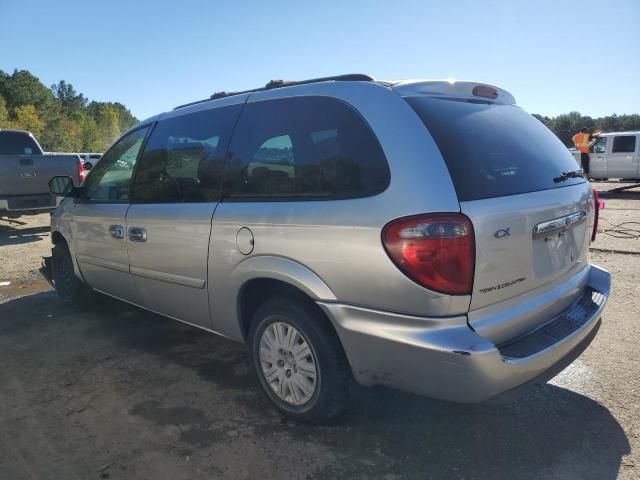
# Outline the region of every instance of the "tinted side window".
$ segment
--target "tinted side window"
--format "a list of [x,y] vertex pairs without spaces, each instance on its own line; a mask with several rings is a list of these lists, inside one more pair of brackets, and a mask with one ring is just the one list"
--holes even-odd
[[635,152],[636,136],[615,136],[614,139],[612,149],[612,153],[631,153]]
[[376,138],[366,123],[354,109],[341,101],[325,97],[296,97],[247,104],[238,122],[230,148],[232,156],[229,160],[223,188],[225,197],[240,199],[328,199],[362,197],[381,193],[388,185],[390,176],[386,159]]
[[129,134],[117,141],[104,156],[102,160],[91,171],[84,183],[87,198],[92,201],[108,203],[117,202],[128,202],[130,198],[131,179],[140,149],[150,127],[143,127]]
[[242,106],[236,105],[207,110],[171,118],[159,122],[149,138],[135,175],[132,201],[138,203],[206,202],[218,200],[220,184],[224,163],[224,158],[233,126]]

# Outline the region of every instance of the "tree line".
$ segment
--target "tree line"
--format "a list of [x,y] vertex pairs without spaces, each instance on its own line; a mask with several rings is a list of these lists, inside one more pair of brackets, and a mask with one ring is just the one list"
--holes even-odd
[[[36,137],[46,151],[71,152],[103,152],[122,133],[138,121],[123,104],[116,102],[104,102],[90,101],[81,93],[77,93],[72,85],[63,80],[48,88],[36,77],[26,70],[14,70],[13,75],[0,71],[0,128],[19,128],[31,131]],[[570,138],[583,127],[606,132],[615,131],[640,130],[640,115],[611,115],[594,119],[574,111],[554,117],[533,115],[558,136],[567,147],[574,146]]]
[[544,116],[536,114],[532,115],[539,120],[553,132],[568,147],[573,147],[572,136],[576,134],[581,128],[586,127],[594,131],[610,132],[623,131],[640,130],[640,114],[622,115],[615,114],[603,117],[594,118],[580,114],[579,112],[574,111],[567,114],[562,114],[555,117]]
[[60,152],[103,152],[122,132],[139,122],[123,104],[116,102],[104,102],[90,101],[82,93],[78,93],[71,84],[62,80],[48,88],[36,77],[26,70],[14,70],[13,75],[0,70],[0,128],[17,128],[31,131],[42,146],[45,151]]

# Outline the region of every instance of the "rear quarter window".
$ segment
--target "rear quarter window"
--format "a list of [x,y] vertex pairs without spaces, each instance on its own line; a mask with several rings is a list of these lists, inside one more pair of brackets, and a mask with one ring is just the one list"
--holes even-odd
[[450,173],[459,201],[468,201],[519,194],[567,186],[585,182],[583,178],[571,178],[561,181],[554,181],[564,172],[579,168],[573,156],[556,136],[539,121],[516,106],[435,98],[423,96],[406,99],[420,117],[437,144]]
[[612,153],[631,153],[635,152],[636,142],[636,136],[635,135],[631,136],[615,136],[612,149]]

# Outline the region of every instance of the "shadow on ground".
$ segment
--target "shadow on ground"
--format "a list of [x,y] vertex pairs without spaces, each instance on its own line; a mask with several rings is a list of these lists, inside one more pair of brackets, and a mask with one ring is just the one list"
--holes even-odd
[[6,224],[0,224],[0,246],[22,244],[34,242],[43,240],[43,237],[49,236],[50,228],[49,226],[42,226],[27,228],[14,228],[18,225]]
[[[235,430],[248,429],[247,453],[261,451],[277,438],[287,437],[291,452],[267,460],[271,462],[290,462],[292,458],[303,458],[312,464],[320,459],[314,457],[314,446],[330,451],[335,459],[314,472],[313,478],[380,477],[388,473],[391,478],[579,478],[616,479],[623,455],[629,454],[630,446],[622,428],[606,408],[583,395],[550,385],[535,387],[523,398],[512,403],[496,406],[450,404],[380,388],[361,390],[348,413],[331,426],[310,427],[283,421],[277,418],[258,390],[242,346],[106,298],[100,298],[91,309],[75,311],[56,305],[53,294],[45,293],[12,300],[0,305],[0,363],[11,366],[7,345],[33,344],[33,348],[44,350],[66,335],[83,340],[64,344],[66,358],[78,359],[74,369],[81,370],[100,349],[97,344],[108,344],[111,349],[105,358],[128,364],[144,356],[144,372],[131,367],[131,371],[151,382],[165,370],[175,368],[187,375],[193,373],[203,389],[216,392],[219,398],[201,402],[192,399],[181,406],[167,406],[163,397],[147,387],[143,402],[128,393],[129,415],[149,422],[149,428],[165,428],[169,425],[182,425],[181,454],[196,455],[228,439],[216,424],[227,425],[233,420]],[[27,379],[33,366],[23,365],[23,374]],[[237,413],[220,418],[220,411]],[[52,319],[37,312],[50,312]],[[46,355],[56,356],[57,349]]]
[[[632,188],[632,184],[621,183],[618,185],[613,184],[613,189],[612,184],[600,185],[597,183],[593,183],[593,187],[598,191],[598,195],[603,199],[611,199],[634,200],[640,200],[640,182],[632,182],[638,185]],[[619,188],[623,188],[623,190],[618,190]]]

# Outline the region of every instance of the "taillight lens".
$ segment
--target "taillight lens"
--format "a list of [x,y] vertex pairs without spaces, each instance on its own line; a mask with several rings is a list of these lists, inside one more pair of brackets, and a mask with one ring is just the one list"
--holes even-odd
[[597,232],[599,216],[600,204],[599,195],[597,190],[593,187],[594,209],[594,218],[593,229],[591,239],[592,242],[595,241]]
[[84,168],[84,163],[83,165],[82,161],[78,160],[77,167],[77,171],[80,183],[82,183],[84,180],[86,175],[86,171]]
[[474,271],[475,256],[473,227],[469,219],[462,214],[428,214],[401,218],[391,222],[384,227],[382,235],[384,246],[389,256],[399,269],[415,282],[429,289],[443,293],[455,295],[470,294],[472,290]]

